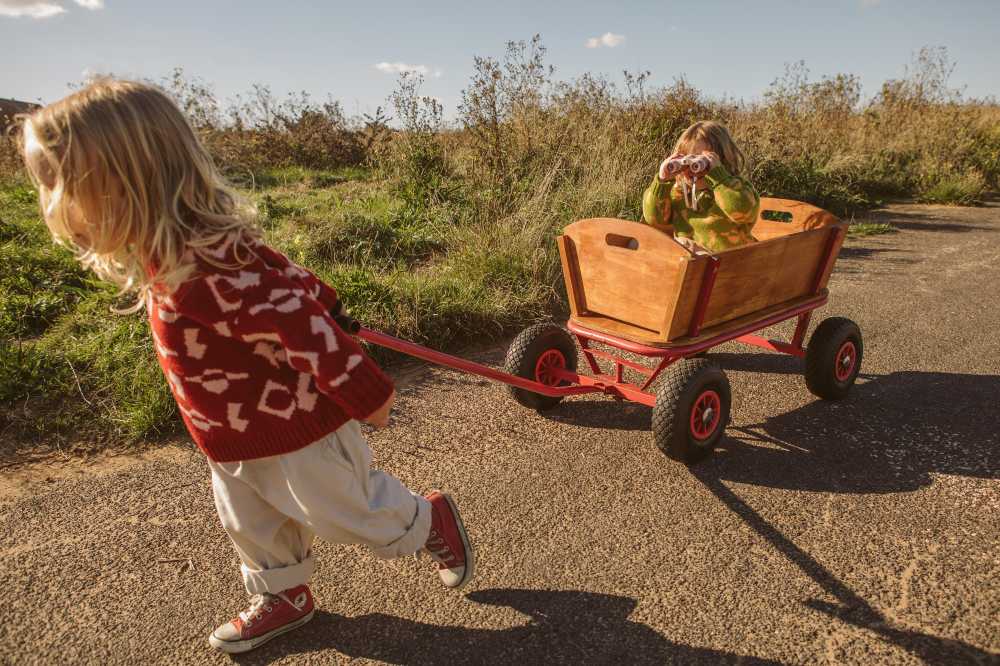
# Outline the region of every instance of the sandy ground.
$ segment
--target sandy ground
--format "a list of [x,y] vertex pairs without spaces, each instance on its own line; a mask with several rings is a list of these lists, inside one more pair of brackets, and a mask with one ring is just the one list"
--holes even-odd
[[[815,400],[805,388],[798,361],[729,344],[714,354],[731,377],[734,417],[717,455],[693,469],[671,462],[651,444],[649,409],[594,396],[574,399],[543,416],[516,406],[502,386],[433,368],[406,383],[391,426],[371,436],[377,464],[419,490],[441,487],[455,494],[479,551],[479,575],[465,595],[443,591],[427,564],[413,560],[380,561],[361,548],[318,543],[319,569],[312,586],[321,609],[309,625],[235,661],[248,664],[339,663],[353,660],[411,664],[518,663],[854,663],[1000,663],[1000,304],[1000,206],[972,209],[897,205],[877,215],[897,225],[900,233],[848,240],[831,283],[831,301],[816,317],[840,315],[857,320],[866,336],[863,374],[850,399],[836,405]],[[207,646],[207,633],[246,604],[235,556],[214,512],[205,459],[184,443],[131,458],[40,464],[4,471],[0,504],[0,664],[225,663],[232,660]],[[478,355],[485,362],[502,363],[503,349]]]

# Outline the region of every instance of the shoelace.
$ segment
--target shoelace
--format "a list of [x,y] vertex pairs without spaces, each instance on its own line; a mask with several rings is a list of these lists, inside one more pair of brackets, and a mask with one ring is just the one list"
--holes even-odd
[[439,567],[450,568],[449,564],[449,560],[453,561],[457,560],[457,556],[453,553],[445,541],[436,531],[432,529],[425,545],[425,550],[436,563]]
[[[275,594],[265,593],[256,594],[251,597],[251,604],[248,609],[239,613],[239,618],[243,621],[245,626],[249,627],[256,620],[260,618],[263,612],[270,613],[279,601],[283,601],[299,611],[302,607],[294,603],[286,596],[282,593]],[[306,600],[303,598],[303,605]]]

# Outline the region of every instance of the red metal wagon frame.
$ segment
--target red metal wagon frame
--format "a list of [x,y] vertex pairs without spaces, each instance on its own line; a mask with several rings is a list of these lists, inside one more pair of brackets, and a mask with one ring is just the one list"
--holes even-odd
[[[733,340],[772,351],[800,357],[807,355],[803,343],[812,312],[827,303],[827,294],[821,286],[823,277],[832,267],[840,241],[846,232],[844,228],[836,228],[825,245],[823,258],[813,279],[810,298],[759,320],[727,330],[703,340],[684,345],[661,347],[646,345],[583,327],[570,320],[567,327],[575,337],[594,375],[582,375],[555,364],[546,368],[545,383],[531,380],[478,363],[440,352],[382,333],[362,328],[356,334],[365,341],[443,366],[464,372],[478,375],[549,397],[562,397],[595,393],[603,393],[653,407],[657,396],[647,390],[666,368],[681,359],[696,355],[711,348]],[[721,261],[718,256],[713,256],[701,285],[693,319],[688,335],[692,339],[700,334]],[[795,317],[799,318],[791,342],[763,338],[752,333]],[[610,352],[590,347],[592,342],[600,343],[628,352],[661,360],[654,369]],[[625,367],[646,376],[642,384],[624,381]],[[596,359],[612,360],[615,364],[614,375],[603,373]]]

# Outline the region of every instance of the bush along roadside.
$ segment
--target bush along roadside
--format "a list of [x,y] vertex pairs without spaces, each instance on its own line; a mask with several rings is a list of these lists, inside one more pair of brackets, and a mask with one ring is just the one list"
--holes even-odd
[[[949,87],[951,64],[943,50],[921,50],[904,78],[887,82],[864,102],[858,78],[847,74],[812,81],[803,65],[793,65],[754,103],[708,99],[686,80],[649,90],[649,72],[626,73],[624,89],[592,74],[568,81],[556,78],[540,38],[510,43],[499,57],[477,57],[454,122],[446,122],[439,101],[422,93],[420,76],[404,74],[386,109],[367,117],[348,119],[337,105],[295,95],[282,102],[261,86],[226,111],[215,99],[210,86],[176,73],[163,83],[186,110],[229,177],[257,207],[266,240],[334,285],[357,318],[375,328],[439,348],[496,339],[565,307],[554,236],[575,219],[597,216],[639,219],[641,192],[680,132],[696,119],[715,118],[726,122],[749,159],[748,177],[762,194],[812,202],[847,218],[890,198],[972,206],[1000,186],[1000,108],[995,103],[964,99]],[[70,252],[53,244],[39,216],[35,194],[21,171],[9,137],[0,139],[0,445],[7,448],[139,442],[180,433],[177,413],[156,363],[143,317],[112,314],[122,303],[112,290],[81,269]],[[861,223],[850,226],[853,235],[892,233],[889,224]]]

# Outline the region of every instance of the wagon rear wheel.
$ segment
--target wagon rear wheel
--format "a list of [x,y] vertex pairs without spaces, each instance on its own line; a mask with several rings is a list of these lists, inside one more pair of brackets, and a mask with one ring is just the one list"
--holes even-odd
[[859,327],[851,320],[834,316],[823,321],[811,336],[806,352],[806,362],[805,377],[808,388],[815,395],[826,400],[840,400],[847,396],[859,373],[863,354],[863,341]]
[[[569,383],[557,377],[560,371],[576,372],[578,359],[575,341],[566,330],[553,324],[544,323],[532,326],[521,332],[513,341],[508,351],[505,362],[505,372],[550,386],[563,386]],[[561,401],[561,397],[545,396],[525,389],[510,387],[511,394],[517,402],[524,406],[541,411],[553,408]]]
[[680,360],[668,370],[657,392],[657,399],[653,410],[652,425],[655,444],[669,457],[690,464],[697,462],[710,455],[721,438],[729,421],[731,402],[730,386],[726,375],[718,364],[706,358],[695,358]]

